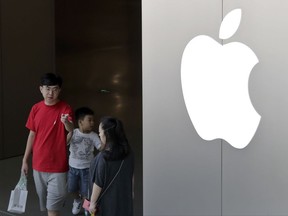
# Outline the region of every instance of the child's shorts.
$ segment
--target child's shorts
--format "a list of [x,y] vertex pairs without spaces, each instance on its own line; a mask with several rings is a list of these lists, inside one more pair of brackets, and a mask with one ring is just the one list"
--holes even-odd
[[80,193],[84,198],[88,198],[89,177],[89,168],[83,169],[77,169],[70,166],[69,168],[68,177],[68,192],[71,193]]

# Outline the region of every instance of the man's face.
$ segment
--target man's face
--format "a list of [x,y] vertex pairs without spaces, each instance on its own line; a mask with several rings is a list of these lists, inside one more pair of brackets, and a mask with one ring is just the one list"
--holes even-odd
[[57,103],[58,101],[58,97],[61,90],[59,86],[58,85],[52,86],[42,85],[44,86],[40,86],[40,91],[44,99],[46,105],[53,105]]

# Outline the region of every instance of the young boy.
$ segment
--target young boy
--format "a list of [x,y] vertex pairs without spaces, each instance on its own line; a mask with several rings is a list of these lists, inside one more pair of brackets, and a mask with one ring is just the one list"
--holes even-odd
[[48,216],[60,216],[60,210],[63,206],[67,193],[67,180],[68,164],[66,139],[67,133],[73,131],[74,128],[72,119],[73,113],[72,108],[65,102],[59,99],[62,83],[62,78],[52,73],[48,73],[43,75],[40,82],[40,91],[44,99],[34,105],[31,110],[27,121],[26,126],[30,131],[28,136],[25,153],[23,159],[21,171],[26,175],[28,175],[28,160],[33,150],[32,161],[33,174],[36,190],[39,198],[40,206],[40,210],[44,211],[48,210]]
[[74,199],[72,211],[73,214],[76,215],[80,212],[82,205],[82,201],[86,198],[88,198],[89,176],[89,172],[90,164],[94,156],[94,151],[95,147],[100,150],[101,142],[97,134],[93,131],[94,123],[94,112],[90,108],[86,107],[80,107],[75,112],[75,116],[78,128],[74,129],[71,139],[68,138],[70,154],[69,157],[69,162],[68,185],[68,192],[72,193]]

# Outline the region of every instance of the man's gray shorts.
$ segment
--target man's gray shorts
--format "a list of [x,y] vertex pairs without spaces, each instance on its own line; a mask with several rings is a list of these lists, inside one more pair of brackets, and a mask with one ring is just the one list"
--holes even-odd
[[64,204],[67,194],[67,172],[63,173],[55,173],[39,172],[33,169],[33,173],[36,190],[39,198],[40,204],[40,210],[43,211],[49,210],[54,211],[60,211]]

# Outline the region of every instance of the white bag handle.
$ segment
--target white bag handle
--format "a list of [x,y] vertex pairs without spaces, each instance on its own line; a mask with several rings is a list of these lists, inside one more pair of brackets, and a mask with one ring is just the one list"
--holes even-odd
[[27,190],[27,178],[25,174],[21,173],[21,174],[20,178],[16,186],[15,185],[15,189],[26,190]]

